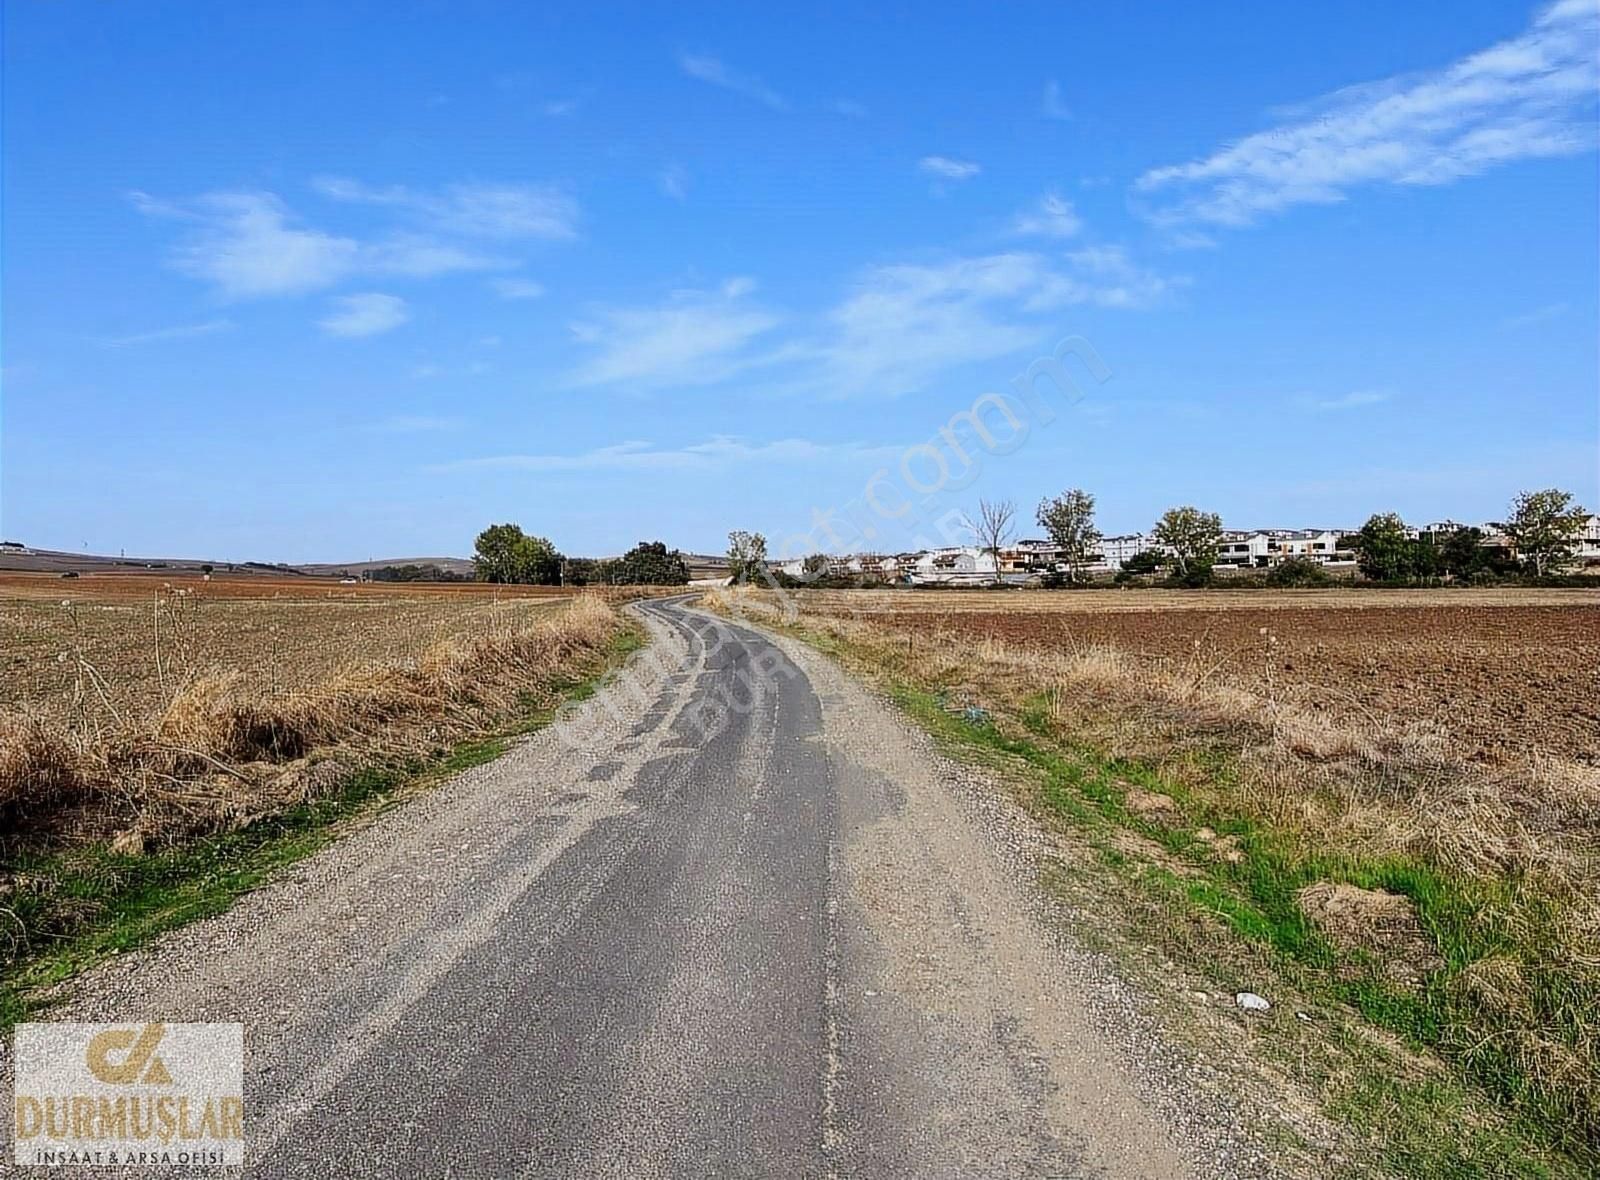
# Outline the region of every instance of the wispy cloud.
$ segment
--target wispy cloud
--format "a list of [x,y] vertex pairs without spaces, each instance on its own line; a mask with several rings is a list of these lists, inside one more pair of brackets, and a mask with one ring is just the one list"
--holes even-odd
[[513,277],[491,279],[490,286],[501,298],[512,300],[524,300],[540,298],[546,293],[544,286],[536,281],[530,279]]
[[1014,222],[1014,229],[1017,234],[1053,237],[1074,237],[1082,228],[1082,221],[1071,202],[1055,194],[1049,194],[1042,198],[1034,208],[1018,215]]
[[686,290],[674,292],[665,302],[651,306],[602,308],[571,327],[576,339],[595,354],[572,375],[578,385],[625,385],[641,389],[718,383],[760,361],[748,346],[781,323],[777,315],[752,304],[748,298],[754,285],[747,279],[733,279],[714,291]]
[[837,114],[848,118],[857,119],[866,118],[868,111],[864,104],[854,100],[846,99],[834,100],[831,109]]
[[1527,31],[1441,69],[1342,90],[1306,109],[1281,126],[1251,135],[1199,161],[1147,171],[1136,185],[1156,202],[1148,214],[1158,222],[1244,225],[1297,204],[1338,202],[1363,185],[1442,185],[1520,159],[1569,155],[1595,147],[1596,90],[1600,85],[1600,5],[1594,0],[1562,0],[1540,11]]
[[1036,343],[1048,327],[1047,314],[1073,304],[1135,309],[1153,304],[1182,282],[1139,267],[1117,246],[1096,246],[1054,257],[1027,251],[953,260],[942,264],[882,266],[868,270],[827,317],[829,331],[807,350],[817,360],[820,372],[803,383],[836,396],[871,394],[893,396],[917,390],[953,367],[1010,355]]
[[681,70],[690,77],[734,92],[780,111],[789,109],[788,102],[756,76],[743,74],[732,70],[716,57],[706,54],[679,54],[678,63]]
[[1375,406],[1390,401],[1389,393],[1375,391],[1355,391],[1329,398],[1319,398],[1310,396],[1302,397],[1299,402],[1305,409],[1318,413],[1347,411]]
[[402,186],[375,187],[348,178],[320,177],[313,181],[313,188],[331,200],[394,207],[422,221],[434,232],[460,236],[499,239],[569,239],[575,236],[579,212],[577,202],[554,186],[538,184],[452,184],[437,192],[421,192]]
[[202,323],[171,327],[98,340],[101,347],[118,348],[206,336],[231,330],[235,326],[232,321],[225,319],[216,319]]
[[943,180],[956,181],[964,181],[976,176],[981,172],[981,167],[976,163],[938,155],[931,155],[922,158],[917,166],[925,173]]
[[682,201],[687,198],[689,178],[687,170],[677,163],[672,163],[665,167],[657,177],[662,193],[675,200]]
[[132,194],[135,205],[148,215],[176,218],[193,227],[189,238],[175,250],[173,265],[182,272],[211,283],[228,297],[294,294],[323,288],[338,282],[356,269],[362,248],[357,241],[297,225],[282,202],[269,192],[207,193],[186,206],[159,202],[141,193]]
[[738,377],[742,384],[758,380],[767,391],[832,397],[895,396],[918,390],[959,366],[1014,354],[1036,344],[1051,326],[1050,315],[1069,305],[1138,310],[1158,303],[1187,280],[1157,273],[1135,263],[1120,247],[1100,244],[1055,255],[1022,251],[939,262],[877,266],[860,273],[833,307],[807,323],[753,303],[754,284],[746,279],[731,280],[715,290],[678,291],[662,303],[640,307],[600,308],[572,326],[576,341],[594,355],[571,376],[577,385],[616,385],[641,389],[715,385]]
[[1069,120],[1074,116],[1063,100],[1061,88],[1057,80],[1051,80],[1046,83],[1043,93],[1041,111],[1045,118],[1062,121]]
[[504,454],[459,460],[430,467],[431,471],[445,473],[480,470],[507,470],[537,472],[596,471],[710,471],[741,465],[771,466],[777,463],[811,467],[820,462],[873,461],[901,454],[901,448],[852,443],[820,443],[798,438],[786,438],[756,444],[734,436],[718,435],[699,443],[676,447],[659,447],[647,441],[633,440],[569,454]]
[[549,99],[539,104],[539,110],[542,115],[552,118],[566,117],[576,113],[582,101],[578,98]]
[[365,293],[336,297],[332,302],[333,311],[317,322],[327,335],[351,338],[378,335],[392,330],[409,320],[409,314],[405,301],[400,297],[378,293]]
[[137,208],[150,216],[171,219],[184,226],[187,233],[174,250],[173,266],[181,272],[214,285],[223,296],[232,299],[303,294],[332,287],[354,276],[378,274],[424,277],[459,271],[494,269],[508,263],[411,233],[365,242],[309,227],[292,214],[280,197],[268,192],[215,192],[184,202],[163,202],[138,192],[131,196]]
[[1508,317],[1501,321],[1501,327],[1509,329],[1519,329],[1560,318],[1568,312],[1570,306],[1564,302],[1557,302],[1532,309],[1524,313]]

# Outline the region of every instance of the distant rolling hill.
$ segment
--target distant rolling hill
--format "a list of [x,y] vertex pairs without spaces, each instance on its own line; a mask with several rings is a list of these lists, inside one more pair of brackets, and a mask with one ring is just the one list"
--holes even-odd
[[[210,571],[218,575],[333,579],[360,578],[371,571],[400,566],[434,566],[453,575],[471,577],[475,569],[472,559],[459,557],[407,557],[348,562],[310,563],[295,565],[254,562],[231,562],[198,558],[122,557],[30,548],[10,542],[0,546],[0,571],[168,576],[197,575]],[[726,577],[728,568],[725,556],[684,553],[691,575],[695,580]]]
[[405,557],[390,559],[377,559],[360,562],[330,563],[314,563],[299,565],[298,569],[311,576],[344,577],[360,577],[369,572],[391,567],[412,566],[434,566],[448,573],[469,577],[475,572],[472,559],[456,557]]

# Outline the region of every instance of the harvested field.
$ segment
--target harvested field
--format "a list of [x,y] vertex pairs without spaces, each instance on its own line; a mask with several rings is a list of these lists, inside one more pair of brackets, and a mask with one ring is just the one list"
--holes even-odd
[[1600,593],[1586,591],[1493,590],[1433,592],[1212,592],[801,593],[804,611],[858,619],[903,635],[942,636],[963,644],[990,639],[1026,650],[1067,653],[1109,647],[1167,675],[1275,695],[1336,724],[1363,724],[1379,720],[1423,723],[1447,731],[1467,756],[1501,764],[1541,752],[1600,764]]
[[343,585],[299,579],[173,579],[97,576],[68,579],[14,573],[0,577],[0,813],[7,840],[97,839],[120,831],[138,843],[239,825],[324,789],[360,765],[423,754],[482,733],[547,700],[553,686],[598,658],[623,622],[610,605],[631,593],[579,594],[546,588],[452,585]]
[[92,576],[70,580],[14,573],[0,578],[0,710],[28,707],[52,714],[72,705],[84,662],[102,682],[107,702],[118,712],[135,716],[155,708],[185,676],[226,669],[277,692],[304,688],[353,664],[382,665],[405,660],[437,642],[481,634],[552,612],[574,595],[548,587],[495,587],[478,584],[358,585],[258,579],[217,580]]

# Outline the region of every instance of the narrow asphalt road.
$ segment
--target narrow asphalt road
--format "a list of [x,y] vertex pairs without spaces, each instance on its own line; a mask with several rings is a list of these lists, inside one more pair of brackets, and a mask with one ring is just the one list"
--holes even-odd
[[1096,1025],[1030,914],[1024,893],[931,758],[884,708],[817,655],[670,600],[639,605],[654,642],[617,681],[549,730],[330,848],[226,914],[178,932],[91,975],[61,1019],[243,1020],[246,1033],[248,1176],[654,1177],[1170,1177],[1215,1173],[1179,1142],[1171,1115]]

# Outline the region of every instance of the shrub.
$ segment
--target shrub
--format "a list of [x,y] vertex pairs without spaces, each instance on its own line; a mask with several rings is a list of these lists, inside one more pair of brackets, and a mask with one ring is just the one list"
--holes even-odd
[[1290,558],[1273,567],[1266,575],[1266,585],[1278,588],[1321,586],[1330,584],[1332,579],[1322,565],[1308,558]]

